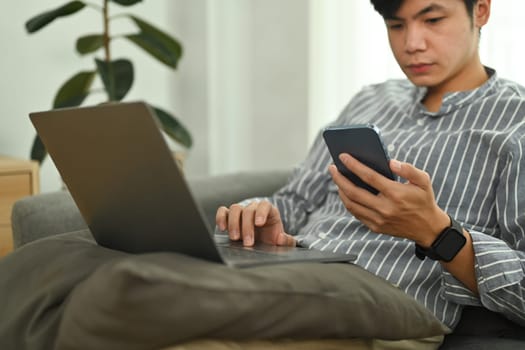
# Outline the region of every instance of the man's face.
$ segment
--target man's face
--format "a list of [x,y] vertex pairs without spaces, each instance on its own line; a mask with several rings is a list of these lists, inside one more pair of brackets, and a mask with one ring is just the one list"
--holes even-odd
[[444,92],[462,90],[462,83],[470,77],[470,68],[479,64],[478,47],[479,38],[476,18],[472,19],[469,15],[463,0],[405,0],[393,18],[386,20],[389,41],[396,60],[405,74],[415,85],[424,86]]

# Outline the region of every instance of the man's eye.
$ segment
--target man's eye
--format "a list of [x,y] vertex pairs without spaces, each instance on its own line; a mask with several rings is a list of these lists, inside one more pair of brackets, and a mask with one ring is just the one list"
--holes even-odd
[[402,24],[398,23],[392,23],[387,25],[390,30],[398,30],[402,28],[403,27]]
[[436,17],[434,18],[430,18],[425,21],[430,24],[435,24],[439,22],[445,18],[443,17]]

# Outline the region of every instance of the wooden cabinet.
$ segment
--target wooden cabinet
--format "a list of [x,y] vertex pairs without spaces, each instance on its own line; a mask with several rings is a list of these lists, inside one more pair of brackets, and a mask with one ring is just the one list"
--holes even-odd
[[0,156],[0,258],[13,250],[13,243],[11,227],[11,213],[14,202],[20,198],[38,193],[39,189],[39,170],[38,163],[34,161],[22,160]]

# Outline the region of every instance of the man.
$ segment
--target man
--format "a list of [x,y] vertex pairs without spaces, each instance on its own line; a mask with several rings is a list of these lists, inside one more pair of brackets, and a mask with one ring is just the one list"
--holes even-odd
[[319,136],[305,161],[295,171],[287,185],[270,198],[253,200],[217,209],[217,223],[220,230],[228,230],[231,240],[241,240],[249,247],[256,240],[279,245],[299,244],[314,249],[338,251],[358,254],[356,264],[398,286],[426,306],[443,322],[454,329],[465,305],[480,306],[501,314],[519,324],[525,325],[525,88],[498,77],[495,71],[481,64],[478,48],[481,29],[489,20],[491,0],[372,0],[374,7],[384,18],[392,52],[408,80],[394,80],[366,87],[351,100],[333,125],[373,123],[380,127],[391,157],[390,168],[402,181],[396,182],[381,176],[347,154],[339,155],[347,168],[380,192],[377,196],[357,187],[337,171],[322,140]]

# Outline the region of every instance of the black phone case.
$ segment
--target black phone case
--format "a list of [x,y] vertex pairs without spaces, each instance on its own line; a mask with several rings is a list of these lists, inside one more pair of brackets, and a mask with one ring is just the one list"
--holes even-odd
[[323,137],[335,164],[339,171],[352,182],[358,186],[368,190],[375,194],[379,193],[376,189],[363,182],[360,178],[347,169],[339,159],[340,153],[348,153],[364,164],[390,179],[395,180],[395,177],[391,171],[389,165],[389,157],[381,139],[378,129],[373,125],[356,125],[340,127],[332,127],[328,128],[323,131]]

